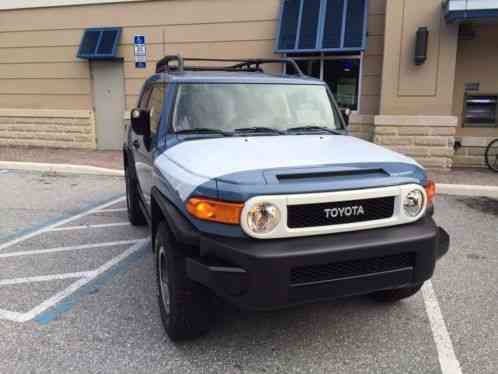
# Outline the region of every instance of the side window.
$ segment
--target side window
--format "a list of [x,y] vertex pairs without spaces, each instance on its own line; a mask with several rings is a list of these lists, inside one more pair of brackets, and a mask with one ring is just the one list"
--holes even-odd
[[150,113],[150,117],[151,135],[156,135],[160,122],[163,108],[166,86],[165,84],[158,84],[153,87],[147,107]]
[[138,108],[143,109],[145,109],[147,105],[152,89],[153,88],[149,87],[145,89],[140,98],[138,104]]

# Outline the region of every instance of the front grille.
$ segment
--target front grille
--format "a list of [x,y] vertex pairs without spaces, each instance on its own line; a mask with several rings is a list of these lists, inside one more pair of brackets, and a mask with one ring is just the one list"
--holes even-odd
[[357,260],[319,265],[308,266],[295,268],[291,270],[291,275],[290,279],[291,285],[297,285],[316,282],[327,281],[348,277],[352,277],[394,270],[409,267],[413,267],[415,263],[415,253],[403,253],[389,256]]
[[[287,207],[288,215],[287,224],[289,228],[302,228],[326,226],[351,223],[355,223],[383,219],[392,217],[394,213],[394,208],[395,196],[360,200],[300,205],[290,205]],[[362,208],[363,214],[358,214],[360,211],[359,207]]]

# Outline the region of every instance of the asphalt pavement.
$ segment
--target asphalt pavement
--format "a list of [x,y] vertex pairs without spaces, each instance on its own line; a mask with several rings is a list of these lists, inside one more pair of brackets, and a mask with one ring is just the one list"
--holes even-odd
[[83,176],[53,177],[35,173],[8,172],[0,174],[0,342],[0,373],[444,373],[498,373],[498,271],[498,200],[455,196],[439,196],[436,201],[436,220],[450,233],[452,240],[450,251],[439,263],[433,280],[424,290],[406,301],[389,305],[376,303],[366,296],[265,313],[243,312],[224,304],[218,306],[216,323],[210,333],[198,340],[177,344],[170,343],[163,330],[157,306],[154,267],[147,229],[127,225],[122,178]]

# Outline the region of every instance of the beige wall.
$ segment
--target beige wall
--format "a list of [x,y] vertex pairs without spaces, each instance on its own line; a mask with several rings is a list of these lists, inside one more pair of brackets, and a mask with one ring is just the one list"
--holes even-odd
[[474,38],[460,38],[458,44],[458,50],[456,67],[455,86],[453,101],[453,115],[460,117],[460,127],[457,132],[457,135],[466,136],[480,136],[487,137],[498,136],[498,128],[461,128],[464,108],[465,83],[476,82],[480,83],[480,93],[487,94],[498,94],[498,51],[497,47],[498,33],[498,24],[484,24],[482,25],[474,25],[470,28],[474,33]]
[[[381,113],[391,115],[449,115],[454,111],[452,107],[458,27],[454,25],[448,25],[444,18],[440,0],[387,0],[385,46],[382,88]],[[415,66],[414,61],[415,35],[418,27],[428,26],[430,32],[427,62],[421,66]]]
[[[134,106],[142,83],[154,70],[155,62],[165,54],[180,53],[195,57],[244,57],[271,56],[275,35],[279,0],[200,0],[194,1],[183,0],[179,1],[155,1],[131,3],[4,11],[0,11],[0,108],[91,109],[91,79],[87,61],[76,59],[76,53],[85,27],[120,26],[124,29],[118,55],[124,58],[126,101],[127,108]],[[148,47],[148,70],[138,70],[134,68],[133,39],[134,34],[145,34]]]
[[384,49],[384,32],[385,22],[386,0],[369,0],[368,19],[368,30],[367,49],[364,57],[362,73],[362,86],[360,104],[360,112],[363,114],[379,114],[381,95],[381,85],[382,65]]

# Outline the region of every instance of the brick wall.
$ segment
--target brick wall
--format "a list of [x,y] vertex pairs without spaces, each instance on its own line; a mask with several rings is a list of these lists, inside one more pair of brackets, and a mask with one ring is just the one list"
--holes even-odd
[[433,168],[448,169],[452,167],[452,161],[454,153],[454,146],[456,129],[458,118],[451,116],[375,116],[374,139],[376,143],[406,155],[415,159],[424,167]]
[[481,137],[465,137],[456,139],[461,143],[461,147],[456,150],[453,160],[453,166],[458,167],[487,167],[484,156],[486,149],[488,145],[494,138]]
[[10,145],[17,146],[30,146],[83,149],[96,149],[95,123],[92,111],[78,110],[37,110],[15,109],[0,109],[0,146]]
[[351,135],[368,141],[373,141],[374,133],[374,115],[361,115],[356,113],[351,115],[349,123],[348,129]]

